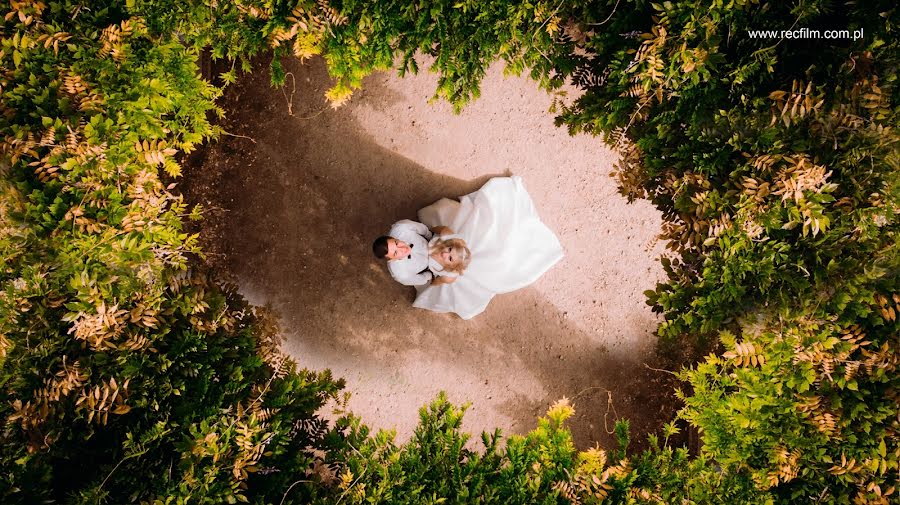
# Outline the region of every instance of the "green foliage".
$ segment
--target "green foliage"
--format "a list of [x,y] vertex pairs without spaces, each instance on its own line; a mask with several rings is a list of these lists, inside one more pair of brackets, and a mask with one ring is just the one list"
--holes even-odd
[[[777,501],[864,502],[886,503],[896,499],[898,458],[898,299],[900,188],[897,69],[900,58],[896,33],[897,9],[893,2],[837,3],[826,1],[783,3],[679,1],[633,5],[610,16],[602,30],[594,28],[597,19],[588,8],[569,10],[587,34],[572,76],[585,93],[557,119],[573,132],[601,133],[623,152],[616,173],[624,196],[649,198],[663,213],[663,235],[673,253],[662,260],[670,280],[647,292],[650,304],[666,316],[658,334],[665,339],[705,340],[717,336],[726,350],[680,375],[691,384],[682,416],[701,431],[704,456],[722,467],[723,475],[748,476]],[[755,39],[750,30],[801,28],[859,30],[863,37],[839,40]]]
[[727,350],[722,356],[711,356],[693,370],[683,371],[682,378],[692,384],[692,394],[684,397],[687,406],[682,416],[704,430],[704,452],[729,471],[749,475],[761,489],[777,486],[777,495],[794,502],[817,499],[849,504],[852,497],[878,503],[895,483],[899,449],[894,429],[897,418],[897,355],[891,346],[897,343],[880,338],[860,327],[843,328],[837,324],[802,320],[770,327],[761,326],[744,332],[739,341],[727,331],[720,336]]
[[[276,331],[264,313],[250,307],[230,289],[219,288],[197,266],[195,237],[182,232],[182,218],[190,212],[163,179],[179,176],[178,151],[186,152],[218,132],[206,116],[219,112],[213,101],[220,91],[199,79],[195,54],[169,34],[153,36],[142,18],[127,15],[117,3],[13,3],[3,25],[0,128],[4,155],[0,249],[4,261],[0,281],[0,411],[5,427],[0,436],[0,502],[122,503],[127,502],[192,503],[263,502],[281,498],[295,474],[330,456],[327,425],[313,413],[343,386],[328,375],[301,371],[277,351]],[[295,496],[316,494],[314,487],[295,487]]]
[[[272,76],[274,85],[283,85],[285,76],[279,62],[280,57],[291,55],[303,60],[315,55],[323,55],[336,82],[326,95],[335,107],[340,106],[362,85],[362,79],[374,71],[391,69],[397,63],[401,74],[418,71],[416,56],[432,56],[431,70],[439,74],[435,99],[448,99],[457,110],[479,96],[479,84],[488,66],[498,57],[507,62],[507,71],[516,75],[526,70],[546,88],[558,87],[563,82],[554,65],[563,59],[573,45],[558,43],[565,23],[560,11],[560,3],[544,1],[534,2],[495,1],[489,2],[446,0],[395,2],[305,0],[287,2],[257,1],[212,3],[195,1],[175,2],[164,0],[128,0],[128,10],[149,20],[149,27],[156,33],[180,32],[183,41],[195,48],[210,47],[214,58],[225,57],[240,63],[245,70],[250,70],[250,57],[262,51],[272,49]],[[222,76],[226,82],[232,82],[235,76],[233,68]]]
[[[712,497],[716,492],[749,500],[742,503],[754,503],[755,491],[751,486],[734,487],[735,479],[726,480],[727,488],[714,484],[695,490],[682,488],[685,482],[709,467],[703,461],[690,462],[684,450],[658,449],[642,454],[634,465],[626,456],[624,449],[610,454],[598,448],[577,452],[564,422],[574,414],[574,409],[565,399],[552,406],[533,431],[524,436],[511,436],[500,445],[499,432],[482,434],[483,450],[476,450],[466,434],[460,432],[463,411],[448,403],[442,393],[429,407],[421,410],[420,423],[410,441],[399,448],[394,444],[392,432],[380,432],[374,437],[367,437],[365,430],[354,429],[359,439],[360,447],[351,454],[340,478],[338,501],[350,503],[418,504],[427,503],[537,504],[586,503],[671,503],[670,498]],[[627,439],[627,423],[617,424],[617,430]]]

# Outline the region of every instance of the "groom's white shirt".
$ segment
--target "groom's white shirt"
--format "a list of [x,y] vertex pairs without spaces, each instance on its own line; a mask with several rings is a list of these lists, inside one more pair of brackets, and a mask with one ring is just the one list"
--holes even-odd
[[394,224],[388,233],[389,236],[409,244],[411,248],[410,253],[406,258],[391,260],[387,262],[388,268],[393,278],[401,284],[414,286],[428,284],[432,279],[432,275],[428,268],[429,259],[428,248],[428,242],[432,237],[432,232],[424,224],[409,220],[401,220]]

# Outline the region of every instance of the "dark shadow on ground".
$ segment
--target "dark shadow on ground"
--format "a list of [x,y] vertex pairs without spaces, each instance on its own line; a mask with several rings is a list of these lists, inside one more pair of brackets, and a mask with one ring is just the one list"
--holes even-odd
[[[478,189],[489,177],[466,181],[434,173],[379,145],[355,123],[348,109],[330,110],[321,98],[329,82],[320,60],[303,66],[293,60],[284,62],[297,82],[294,90],[288,80],[287,94],[270,86],[264,67],[227,90],[223,105],[229,116],[225,126],[230,134],[249,137],[226,136],[191,158],[182,189],[190,203],[202,203],[210,208],[201,240],[213,266],[226,270],[251,297],[271,304],[281,317],[286,331],[295,341],[286,342],[287,350],[361,360],[390,374],[392,365],[411,348],[470,372],[493,377],[499,365],[535,377],[546,391],[542,400],[516,395],[501,405],[502,412],[516,420],[514,432],[528,432],[550,404],[564,396],[575,399],[577,413],[571,424],[577,445],[584,448],[595,441],[612,448],[612,436],[606,433],[616,416],[629,418],[636,443],[670,418],[676,405],[659,373],[649,371],[639,360],[614,354],[578,328],[536,290],[529,288],[495,298],[485,313],[468,322],[451,315],[431,313],[412,308],[413,290],[393,282],[382,263],[371,255],[371,241],[398,219],[414,218],[418,209],[444,196],[459,196]],[[293,90],[293,116],[288,115],[287,99]],[[607,390],[611,391],[614,411],[609,408]],[[636,308],[634,317],[648,317]]]

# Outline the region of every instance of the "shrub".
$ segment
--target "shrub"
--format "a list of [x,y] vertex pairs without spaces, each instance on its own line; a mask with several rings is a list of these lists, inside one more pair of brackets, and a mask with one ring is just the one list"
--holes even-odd
[[707,503],[716,501],[734,503],[766,503],[766,495],[757,490],[750,479],[737,476],[723,476],[713,471],[706,460],[690,458],[685,448],[674,449],[668,445],[668,436],[677,433],[673,425],[666,427],[667,439],[660,445],[655,437],[651,437],[651,448],[632,460],[627,455],[628,425],[626,421],[618,422],[615,428],[620,447],[612,452],[596,448],[577,452],[565,422],[575,411],[568,401],[562,400],[551,406],[536,428],[524,436],[513,436],[501,441],[499,432],[482,434],[483,449],[478,450],[460,430],[463,410],[448,403],[442,393],[432,404],[420,411],[420,422],[411,440],[398,448],[393,442],[393,432],[381,432],[370,438],[364,430],[355,431],[361,436],[359,449],[351,453],[340,479],[338,501],[361,503],[419,504],[424,503],[543,504],[572,503]]
[[[665,339],[701,341],[717,336],[725,351],[680,374],[690,385],[683,417],[702,431],[703,452],[728,474],[747,474],[780,501],[885,502],[896,497],[898,459],[897,334],[900,205],[897,118],[898,113],[896,7],[885,2],[717,3],[682,1],[637,4],[630,10],[581,9],[578,21],[586,34],[572,76],[585,93],[557,119],[575,132],[602,133],[623,151],[616,173],[624,195],[649,198],[664,214],[664,235],[674,253],[662,261],[670,279],[648,293],[649,302],[666,317],[658,332]],[[866,34],[855,40],[768,40],[751,37],[750,30],[794,28],[822,29],[846,28]],[[602,30],[593,23],[609,17]]]
[[[195,238],[182,232],[182,218],[199,215],[162,183],[158,170],[176,178],[181,170],[174,156],[217,134],[206,113],[220,112],[213,103],[219,91],[197,77],[196,55],[169,34],[153,35],[142,18],[127,15],[118,3],[13,2],[3,25],[0,129],[5,160],[0,251],[5,261],[0,278],[0,415],[5,421],[0,444],[0,496],[4,503],[68,502],[115,503],[157,500],[161,503],[271,501],[317,461],[326,461],[335,439],[315,412],[343,386],[328,375],[299,370],[278,351],[275,330],[263,313],[249,306],[230,289],[221,289],[197,266]],[[292,489],[296,496],[314,496],[315,488],[305,485]]]

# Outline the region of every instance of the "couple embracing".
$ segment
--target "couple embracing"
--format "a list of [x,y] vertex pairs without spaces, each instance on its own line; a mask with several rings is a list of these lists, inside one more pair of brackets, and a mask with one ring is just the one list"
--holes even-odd
[[540,220],[520,177],[494,177],[476,192],[460,197],[459,201],[444,198],[418,211],[418,221],[404,220],[395,223],[387,235],[377,238],[373,245],[375,257],[387,259],[388,268],[393,278],[402,284],[416,286],[417,295],[413,306],[437,312],[453,312],[465,320],[483,312],[494,295],[519,289],[532,283],[563,257],[563,250],[555,234]]

